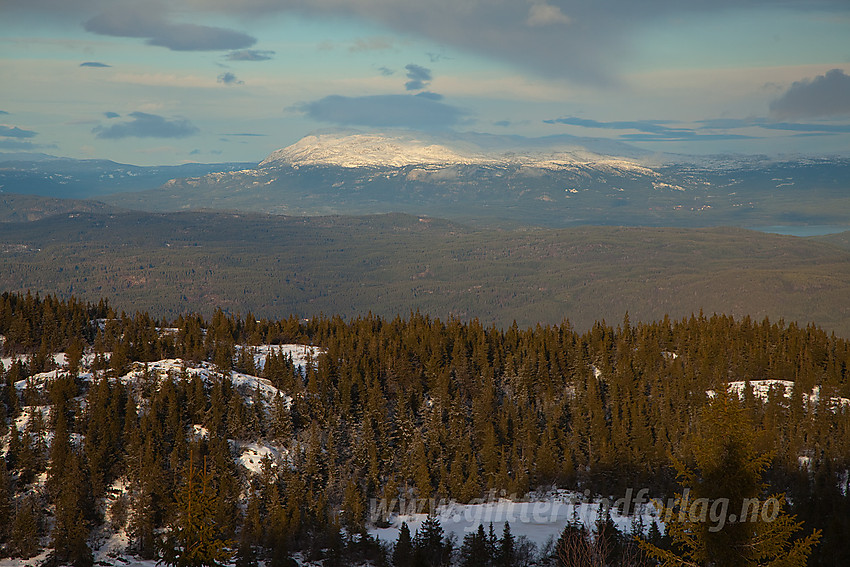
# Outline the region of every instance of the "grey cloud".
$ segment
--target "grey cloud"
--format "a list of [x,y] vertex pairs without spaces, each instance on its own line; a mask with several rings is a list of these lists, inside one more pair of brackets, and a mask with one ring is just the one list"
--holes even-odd
[[120,114],[110,111],[106,111],[108,112],[104,112],[104,116],[109,119],[117,118],[120,117]]
[[161,116],[140,112],[134,112],[129,114],[134,120],[106,127],[98,126],[92,130],[96,137],[104,139],[117,139],[133,137],[180,138],[190,136],[199,132],[198,128],[186,119],[180,119],[168,120]]
[[778,123],[767,123],[760,126],[766,129],[813,133],[813,134],[822,133],[850,133],[850,124],[824,124],[802,123],[793,123],[782,122]]
[[563,124],[582,127],[612,130],[637,130],[637,133],[619,133],[619,139],[635,142],[646,141],[658,142],[707,141],[750,139],[754,137],[745,135],[723,133],[713,134],[703,134],[692,128],[672,127],[666,125],[674,122],[666,120],[611,121],[605,122],[575,117],[544,120],[544,123],[555,124]]
[[575,117],[568,117],[549,120],[544,120],[544,123],[553,124],[563,124],[591,128],[620,130],[633,129],[641,132],[657,134],[676,132],[680,129],[672,129],[663,125],[671,123],[671,121],[665,120],[622,121],[602,122],[594,120]]
[[10,140],[0,139],[0,149],[11,150],[15,150],[34,149],[40,146],[31,142],[15,140]]
[[395,72],[395,71],[386,67],[379,67],[378,70],[383,76],[390,76],[396,73]]
[[633,142],[676,142],[709,141],[759,139],[753,136],[736,134],[701,134],[691,130],[678,129],[675,133],[670,134],[664,133],[657,134],[647,133],[621,134],[619,138],[626,141]]
[[337,95],[332,95],[319,100],[301,105],[299,109],[315,120],[343,125],[354,125],[376,127],[400,127],[430,129],[448,128],[458,123],[466,113],[457,108],[425,97],[410,95],[383,95],[356,97],[348,97]]
[[16,126],[10,127],[11,126],[0,125],[0,136],[6,137],[17,138],[30,138],[35,136],[38,134],[36,132],[22,129]]
[[111,36],[147,38],[146,44],[164,47],[176,51],[194,51],[231,50],[249,47],[256,43],[256,39],[244,33],[224,28],[182,23],[171,23],[164,18],[164,9],[158,4],[154,3],[149,5],[137,5],[121,4],[86,21],[83,26],[89,32]]
[[88,62],[84,62],[79,65],[81,67],[103,68],[107,68],[112,66],[101,62],[90,61]]
[[771,103],[770,107],[771,115],[778,118],[802,118],[830,116],[850,115],[850,76],[846,75],[841,69],[832,69],[825,74],[818,76],[811,80],[807,79],[793,83],[789,89],[779,98]]
[[756,127],[771,130],[778,130],[808,133],[814,135],[818,135],[828,133],[850,133],[850,124],[818,123],[804,123],[778,122],[772,121],[767,118],[757,117],[742,119],[728,118],[701,120],[696,123],[703,124],[702,129],[734,129]]
[[229,72],[225,72],[217,77],[217,82],[222,83],[228,85],[241,85],[245,83],[238,79],[235,74]]
[[417,90],[423,90],[432,79],[431,71],[424,67],[414,64],[408,64],[405,67],[409,81],[405,83],[405,87],[408,91]]
[[[599,84],[612,83],[624,64],[635,30],[645,23],[656,23],[662,20],[685,20],[739,10],[743,11],[760,8],[798,9],[834,17],[848,17],[850,5],[846,0],[690,0],[686,2],[670,0],[602,0],[598,2],[579,0],[489,0],[485,2],[459,2],[452,0],[272,0],[171,0],[174,13],[213,12],[243,19],[284,12],[298,13],[313,17],[354,18],[371,22],[399,33],[415,35],[452,48],[466,50],[546,75]],[[4,16],[23,12],[45,19],[79,21],[80,14],[93,14],[116,5],[132,5],[140,0],[3,0]],[[573,23],[562,25],[529,25],[531,5],[544,5],[556,8]],[[548,20],[545,11],[538,8],[538,17],[534,21],[553,23],[554,10],[549,10]],[[129,37],[156,37],[136,34]]]
[[275,54],[275,51],[265,50],[241,50],[237,51],[233,51],[227,55],[226,59],[230,61],[263,61],[272,59]]
[[146,42],[150,45],[161,46],[176,51],[203,51],[236,49],[250,46],[256,43],[256,39],[244,33],[226,29],[190,24],[167,24],[157,36],[151,38]]
[[428,91],[424,91],[419,93],[415,96],[432,100],[438,101],[444,98],[441,94]]
[[1,110],[0,111],[0,115],[9,115],[9,112]]

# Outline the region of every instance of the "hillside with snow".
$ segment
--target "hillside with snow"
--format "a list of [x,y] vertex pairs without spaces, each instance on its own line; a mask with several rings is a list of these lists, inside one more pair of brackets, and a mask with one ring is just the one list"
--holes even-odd
[[[553,543],[568,524],[579,523],[592,530],[598,521],[607,517],[624,533],[647,533],[652,522],[663,527],[652,504],[647,498],[624,513],[610,497],[559,490],[498,498],[494,494],[466,505],[444,499],[434,511],[447,536],[458,543],[480,525],[495,525],[500,531],[507,521],[520,545],[531,550],[551,550]],[[90,353],[83,356],[76,380],[84,390],[91,391],[102,379],[113,385],[123,385],[132,395],[137,410],[141,415],[150,410],[151,397],[164,388],[172,389],[175,383],[199,383],[207,391],[223,381],[230,385],[250,411],[257,410],[270,421],[281,406],[290,411],[294,397],[274,386],[267,378],[234,370],[222,371],[210,362],[179,359],[164,359],[146,363],[134,362],[126,373],[112,377],[102,370],[97,370],[98,356]],[[98,501],[99,512],[109,521],[92,532],[88,542],[96,565],[121,565],[125,567],[154,567],[158,561],[141,558],[134,552],[128,526],[115,519],[116,503],[128,498],[136,489],[128,476],[122,476],[112,483],[105,498]],[[55,417],[55,406],[49,402],[49,393],[54,384],[68,374],[68,355],[62,351],[49,357],[55,368],[12,383],[15,391],[25,400],[39,399],[41,403],[26,406],[14,423],[17,430],[28,436],[36,435],[49,453],[54,442],[53,432],[43,427]],[[238,471],[250,480],[262,478],[264,468],[296,467],[298,458],[292,454],[305,449],[293,440],[261,438],[251,440],[228,438],[227,443]],[[306,376],[309,367],[314,367],[324,350],[314,346],[299,344],[237,346],[237,357],[246,354],[254,365],[256,374],[262,374],[269,356],[283,356],[300,376]],[[429,514],[404,509],[404,501],[394,513],[382,514],[381,504],[373,501],[367,517],[371,519],[368,533],[378,541],[391,546],[397,539],[401,523],[405,521],[414,533]],[[48,539],[42,538],[43,551],[29,559],[0,558],[0,567],[24,567],[49,561],[51,551]],[[189,438],[199,442],[209,441],[212,434],[203,424],[196,423],[189,426]],[[7,356],[0,360],[4,369],[28,361],[27,357]],[[42,492],[46,490],[47,473],[41,473],[31,490]],[[87,443],[85,434],[71,433],[71,444],[79,448]],[[294,553],[293,558],[297,565],[310,566],[324,563],[308,561],[301,553]],[[10,450],[8,435],[0,439],[0,458],[4,458]],[[85,411],[86,395],[71,400]],[[113,353],[99,354],[100,363],[109,362]],[[46,510],[48,527],[53,521],[53,510]],[[239,508],[247,506],[244,495]]]

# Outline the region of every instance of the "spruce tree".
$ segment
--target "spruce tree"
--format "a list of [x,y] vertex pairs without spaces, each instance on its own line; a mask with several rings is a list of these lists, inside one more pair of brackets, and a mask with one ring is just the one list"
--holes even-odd
[[693,444],[694,468],[675,462],[683,492],[677,495],[674,506],[659,505],[661,517],[674,544],[673,550],[662,549],[647,541],[640,541],[640,547],[663,567],[694,565],[710,565],[714,567],[737,567],[743,565],[757,565],[761,567],[801,567],[806,565],[807,559],[820,537],[818,529],[806,537],[797,537],[803,526],[784,510],[784,495],[774,495],[764,501],[763,473],[771,457],[757,449],[757,433],[748,414],[736,395],[721,390],[703,410]]
[[393,567],[407,567],[413,564],[413,546],[410,531],[406,522],[402,522],[399,532],[399,535],[393,549],[392,560]]
[[62,473],[62,480],[58,487],[58,495],[55,501],[55,521],[51,536],[51,546],[53,550],[46,565],[72,565],[76,567],[91,567],[94,561],[92,552],[87,543],[89,533],[87,513],[89,489],[90,485],[79,462],[79,456],[72,450],[65,458],[65,467]]
[[27,496],[19,505],[12,521],[9,545],[12,557],[27,559],[38,554],[40,549],[39,538],[39,517],[33,497]]
[[435,516],[429,515],[425,520],[417,531],[413,542],[414,546],[414,561],[415,565],[425,567],[434,567],[449,564],[451,557],[451,545],[444,540],[442,527],[439,521]]
[[487,537],[482,524],[479,524],[477,531],[465,535],[460,551],[460,563],[462,567],[488,567],[492,558],[487,549],[488,546]]
[[230,543],[220,536],[221,527],[216,525],[215,520],[217,504],[217,496],[211,484],[206,464],[202,472],[196,470],[190,457],[186,481],[177,494],[177,518],[170,526],[160,546],[160,557],[158,562],[173,567],[220,567],[232,559],[233,554],[229,548]]
[[2,550],[4,545],[9,538],[11,525],[9,520],[13,518],[13,492],[11,478],[8,472],[5,459],[0,455],[0,518],[3,518],[0,522],[0,550]]
[[502,536],[499,542],[497,558],[499,567],[514,567],[516,559],[515,539],[511,532],[509,523],[505,521]]

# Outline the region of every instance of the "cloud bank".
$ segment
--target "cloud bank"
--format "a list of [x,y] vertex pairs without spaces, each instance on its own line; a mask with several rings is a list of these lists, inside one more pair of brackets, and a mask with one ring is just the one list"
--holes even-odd
[[795,82],[782,96],[771,103],[770,107],[771,115],[780,119],[794,119],[850,115],[850,76],[846,75],[841,69],[832,69],[825,74],[814,78]]
[[[244,22],[281,13],[340,20],[354,18],[380,26],[401,34],[417,36],[437,43],[513,64],[545,75],[592,83],[610,83],[618,74],[636,28],[644,24],[679,20],[686,21],[705,16],[776,9],[786,10],[818,11],[829,17],[850,16],[850,4],[845,0],[691,0],[686,2],[670,0],[601,0],[594,2],[583,0],[489,0],[485,2],[458,2],[454,0],[254,0],[171,0],[168,4],[171,13],[197,19],[224,15]],[[86,22],[86,28],[96,33],[147,38],[149,43],[175,49],[245,49],[254,43],[254,37],[231,29],[170,22],[162,8],[152,9],[155,4],[149,0],[3,0],[3,8],[12,14],[23,13],[76,24],[98,14]],[[138,19],[120,16],[134,12],[143,17]]]
[[461,109],[436,101],[431,98],[417,95],[381,95],[354,97],[331,95],[316,101],[301,105],[297,108],[314,120],[349,126],[354,125],[380,128],[391,127],[401,127],[419,129],[443,129],[456,125],[465,114]]
[[22,129],[16,126],[12,126],[0,125],[0,136],[6,137],[17,138],[30,138],[35,136],[38,134],[36,132]]
[[102,35],[122,37],[147,38],[146,44],[164,47],[176,51],[236,50],[249,47],[256,43],[256,39],[247,34],[230,29],[192,24],[169,22],[165,17],[164,9],[157,4],[135,4],[119,3],[115,6],[95,16],[84,23],[84,27],[87,31]]
[[181,138],[190,136],[198,133],[199,129],[186,119],[180,119],[168,120],[161,116],[140,112],[134,112],[129,115],[133,120],[112,125],[108,127],[98,126],[91,130],[99,139],[119,139],[133,137],[144,138],[148,137],[161,138]]

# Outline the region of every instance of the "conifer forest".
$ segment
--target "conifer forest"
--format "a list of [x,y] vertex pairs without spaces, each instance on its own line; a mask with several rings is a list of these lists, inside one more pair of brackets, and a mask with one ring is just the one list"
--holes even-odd
[[[440,320],[416,311],[393,319],[375,316],[269,320],[217,310],[210,319],[189,313],[164,321],[143,312],[116,312],[106,299],[93,303],[47,296],[5,293],[0,298],[0,561],[29,560],[32,565],[125,565],[129,558],[167,565],[576,566],[718,566],[850,566],[850,342],[815,326],[700,313],[682,319],[599,321],[586,331],[570,325],[488,327],[475,320]],[[528,540],[518,522],[483,523],[461,537],[451,536],[433,512],[414,528],[403,522],[391,542],[378,535],[394,520],[388,507],[375,515],[375,502],[474,503],[494,494],[509,498],[567,490],[597,498],[622,495],[632,488],[664,503],[652,524],[626,529],[601,512],[591,526],[572,521],[547,545]],[[742,500],[774,498],[771,518],[731,519],[720,529],[686,512],[686,497],[712,508],[721,498],[736,513]],[[105,553],[106,542],[120,540],[125,547]]]

